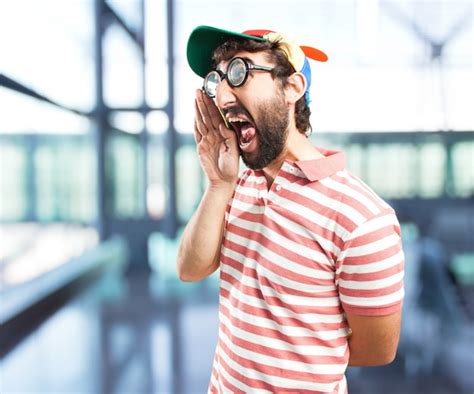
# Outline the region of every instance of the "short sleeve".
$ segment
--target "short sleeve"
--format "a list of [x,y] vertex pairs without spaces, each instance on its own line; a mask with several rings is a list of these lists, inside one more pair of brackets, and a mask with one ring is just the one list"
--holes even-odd
[[383,212],[376,216],[369,219],[355,229],[345,241],[336,265],[336,280],[343,309],[347,312],[359,315],[378,316],[391,314],[401,309],[404,292],[403,282],[404,274],[404,255],[402,247],[400,227],[394,211],[390,209]]

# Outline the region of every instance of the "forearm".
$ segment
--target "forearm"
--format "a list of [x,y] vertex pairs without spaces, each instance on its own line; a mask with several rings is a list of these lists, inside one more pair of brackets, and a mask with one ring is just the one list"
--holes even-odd
[[228,203],[233,194],[233,187],[222,187],[220,188],[211,188],[207,189],[203,197],[197,210],[186,227],[182,237],[178,252],[177,265],[178,274],[181,280],[186,281],[197,281],[211,274],[218,268],[220,247],[221,246],[225,212]]

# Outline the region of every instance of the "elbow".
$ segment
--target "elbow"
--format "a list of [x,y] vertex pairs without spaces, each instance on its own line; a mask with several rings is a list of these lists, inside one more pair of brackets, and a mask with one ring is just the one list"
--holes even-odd
[[180,281],[185,282],[194,282],[199,280],[199,278],[197,278],[191,275],[185,271],[178,270],[178,277]]
[[195,280],[192,274],[192,270],[190,270],[190,265],[188,261],[185,257],[185,255],[180,248],[178,252],[176,263],[176,267],[177,275],[180,281],[185,282],[192,282],[197,281]]
[[211,273],[206,271],[201,270],[197,270],[194,265],[186,264],[185,261],[178,258],[177,265],[177,275],[180,281],[185,282],[194,282],[199,281],[203,279]]
[[380,351],[379,354],[379,362],[377,365],[381,366],[391,364],[395,359],[397,354],[399,339],[399,334],[395,339],[394,337],[392,343],[387,343],[384,349],[384,351]]
[[395,360],[396,356],[396,350],[392,351],[394,352],[388,352],[381,357],[378,364],[377,365],[381,366],[390,364]]
[[367,367],[378,366],[382,366],[390,364],[395,360],[397,353],[397,346],[391,346],[386,344],[385,346],[369,347],[360,348],[350,347],[349,365],[352,366]]
[[205,278],[211,274],[217,269],[219,264],[218,261],[219,260],[209,263],[204,262],[196,257],[185,256],[178,252],[177,261],[177,275],[181,282],[194,282],[199,281]]
[[185,282],[193,282],[198,280],[200,280],[195,278],[189,270],[185,269],[185,265],[179,260],[178,259],[177,266],[177,275],[180,281]]
[[365,367],[369,367],[382,366],[390,364],[395,360],[396,356],[396,351],[390,352],[392,351],[387,351],[383,352],[379,352],[375,354],[360,356],[351,353],[349,361],[349,366]]
[[396,352],[392,352],[394,353],[387,353],[379,355],[370,362],[367,366],[384,366],[390,364],[395,360],[396,356]]
[[177,275],[180,281],[185,282],[191,282],[191,281],[187,273],[178,266],[177,271]]

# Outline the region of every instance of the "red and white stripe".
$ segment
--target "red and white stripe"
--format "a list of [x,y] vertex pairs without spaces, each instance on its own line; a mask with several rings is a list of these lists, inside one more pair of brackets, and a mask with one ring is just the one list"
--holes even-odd
[[262,171],[246,170],[240,178],[233,198],[226,213],[226,230],[221,252],[220,319],[219,336],[209,389],[213,393],[242,392],[347,393],[345,374],[349,357],[348,327],[344,311],[367,315],[382,315],[394,312],[400,308],[403,297],[403,256],[399,225],[393,209],[360,180],[342,168],[335,168],[333,160],[326,170],[324,159],[317,160],[319,179],[307,173],[307,165],[300,167],[297,162],[285,162],[269,191]]

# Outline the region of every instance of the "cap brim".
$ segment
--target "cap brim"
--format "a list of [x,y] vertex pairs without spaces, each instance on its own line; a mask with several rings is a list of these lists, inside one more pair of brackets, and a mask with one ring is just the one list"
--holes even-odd
[[212,69],[213,65],[212,55],[216,48],[231,38],[245,38],[257,41],[265,41],[265,39],[258,37],[208,26],[199,26],[192,31],[187,44],[187,56],[188,62],[191,68],[195,73],[204,78],[208,72]]

